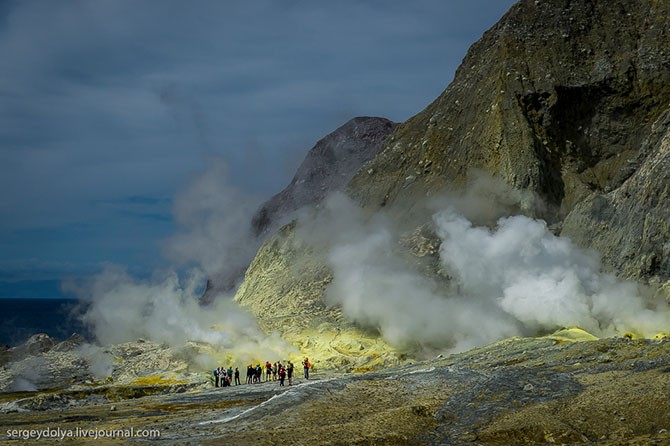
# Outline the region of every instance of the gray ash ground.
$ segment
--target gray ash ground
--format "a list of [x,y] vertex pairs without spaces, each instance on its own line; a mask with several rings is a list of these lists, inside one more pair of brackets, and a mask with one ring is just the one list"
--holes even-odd
[[[151,441],[166,444],[219,444],[223,441],[238,445],[274,442],[295,444],[326,445],[479,444],[484,445],[539,444],[627,445],[670,444],[670,406],[666,397],[670,384],[670,341],[607,339],[579,342],[562,342],[550,338],[506,340],[471,351],[391,369],[359,374],[318,373],[309,381],[299,377],[292,386],[280,387],[277,381],[215,389],[184,385],[144,386],[117,384],[91,387],[84,391],[54,389],[37,393],[3,393],[0,399],[4,429],[38,429],[46,427],[112,429],[116,428],[159,429],[162,437]],[[101,444],[123,444],[149,441],[142,439],[101,438]],[[5,439],[5,444],[17,444],[18,440]],[[47,444],[54,440],[43,440],[36,444]],[[36,404],[41,399],[50,403]]]

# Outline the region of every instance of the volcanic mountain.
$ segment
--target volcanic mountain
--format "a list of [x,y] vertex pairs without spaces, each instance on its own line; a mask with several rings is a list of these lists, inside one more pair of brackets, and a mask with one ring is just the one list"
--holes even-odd
[[[482,194],[504,209],[489,214],[477,212],[470,216],[473,224],[491,228],[502,215],[523,215],[544,220],[554,235],[569,237],[578,247],[600,252],[605,271],[650,284],[657,297],[668,297],[670,274],[670,209],[668,205],[670,161],[670,3],[645,0],[632,4],[624,0],[568,2],[521,0],[469,50],[449,87],[427,108],[394,129],[371,160],[363,165],[346,187],[346,193],[368,221],[381,214],[393,225],[394,252],[438,287],[449,287],[449,274],[439,262],[440,237],[436,236],[434,200],[458,190],[466,197],[487,177]],[[334,278],[328,250],[300,231],[296,220],[269,237],[252,262],[235,299],[252,310],[267,330],[280,330],[304,349],[314,346],[313,353],[340,363],[343,355],[355,364],[368,360],[377,361],[378,351],[351,339],[373,339],[379,328],[369,317],[343,316],[341,302],[329,298]],[[256,225],[289,200],[276,199],[257,213]],[[314,192],[312,202],[318,202],[324,195]],[[294,179],[288,191],[301,181]],[[310,176],[302,171],[296,178]]]

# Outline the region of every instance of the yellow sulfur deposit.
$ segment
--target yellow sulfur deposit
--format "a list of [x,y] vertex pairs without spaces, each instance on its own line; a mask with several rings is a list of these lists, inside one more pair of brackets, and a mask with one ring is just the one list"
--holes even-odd
[[188,382],[184,380],[175,379],[173,376],[167,376],[164,374],[156,374],[153,375],[138,377],[131,381],[130,385],[143,386],[165,386],[177,384],[183,384]]
[[329,369],[333,370],[362,372],[397,365],[403,362],[398,359],[398,352],[378,337],[366,334],[354,329],[350,331],[338,329],[329,324],[323,324],[317,328],[308,328],[296,333],[285,333],[286,339],[299,347],[303,357],[309,357],[311,362],[323,370]]
[[568,342],[589,341],[598,340],[599,338],[578,327],[568,327],[559,330],[545,337],[551,339],[553,339],[560,343],[561,342]]

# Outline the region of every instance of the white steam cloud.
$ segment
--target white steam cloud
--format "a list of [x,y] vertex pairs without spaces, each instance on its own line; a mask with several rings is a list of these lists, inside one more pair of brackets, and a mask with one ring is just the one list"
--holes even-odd
[[221,158],[213,157],[209,161],[207,170],[176,196],[173,211],[174,218],[180,229],[169,241],[165,249],[168,257],[178,265],[194,263],[205,272],[210,280],[214,280],[219,287],[231,289],[241,276],[260,245],[260,241],[252,234],[250,221],[260,202],[254,197],[250,197],[228,183],[229,174],[227,165]]
[[[155,273],[151,279],[140,280],[128,274],[124,267],[109,265],[86,286],[78,290],[79,297],[89,304],[83,319],[101,344],[111,344],[132,341],[142,338],[180,348],[190,341],[205,342],[213,345],[215,354],[196,358],[200,366],[207,367],[218,365],[223,358],[244,362],[286,357],[293,349],[279,339],[277,334],[269,335],[262,332],[253,316],[232,300],[235,282],[240,277],[260,243],[250,233],[251,216],[256,207],[253,201],[228,184],[227,168],[222,160],[215,158],[210,161],[208,170],[175,198],[174,215],[182,229],[167,243],[166,251],[179,267],[192,266],[187,274],[173,269]],[[207,279],[214,279],[218,285],[206,306],[200,300]]]
[[[310,242],[319,244],[333,272],[333,279],[326,293],[329,305],[340,305],[346,318],[361,325],[377,329],[386,340],[399,347],[410,348],[462,350],[515,335],[534,335],[567,326],[578,326],[601,337],[630,331],[649,336],[670,328],[670,317],[666,307],[657,301],[652,308],[637,283],[621,281],[611,274],[604,273],[597,255],[579,249],[567,239],[553,235],[543,221],[521,216],[500,218],[492,227],[476,226],[453,207],[436,212],[433,217],[434,229],[440,241],[438,268],[441,274],[430,276],[419,272],[417,258],[409,255],[399,244],[397,230],[380,215],[369,217],[346,197],[337,194],[329,198],[314,221],[301,221],[301,236]],[[478,207],[471,202],[468,207],[471,212]]]
[[647,309],[638,284],[617,279],[614,275],[602,272],[600,260],[595,253],[580,250],[566,238],[556,236],[549,232],[544,222],[521,216],[501,218],[494,229],[477,227],[452,209],[438,213],[434,218],[441,239],[440,256],[442,263],[460,287],[459,293],[469,299],[480,300],[499,309],[522,324],[526,331],[544,331],[566,326],[578,326],[597,335],[612,335],[629,331],[652,335],[669,328],[670,322],[666,308]]
[[[98,341],[105,345],[131,341],[142,338],[179,348],[189,341],[205,342],[211,344],[219,352],[218,359],[225,357],[245,362],[267,358],[282,357],[293,351],[275,335],[266,335],[261,331],[252,315],[241,308],[227,296],[221,296],[208,306],[202,306],[199,301],[198,285],[202,283],[203,277],[201,272],[194,270],[190,276],[181,281],[175,272],[168,272],[162,277],[141,281],[129,276],[122,267],[110,266],[97,277],[90,287],[91,299],[89,310],[84,316],[84,321],[92,327]],[[216,364],[216,358],[203,357],[197,360],[204,367],[210,367]]]
[[112,355],[107,352],[98,346],[87,343],[86,342],[75,349],[75,354],[84,360],[88,365],[90,374],[99,379],[104,379],[111,376],[114,368]]

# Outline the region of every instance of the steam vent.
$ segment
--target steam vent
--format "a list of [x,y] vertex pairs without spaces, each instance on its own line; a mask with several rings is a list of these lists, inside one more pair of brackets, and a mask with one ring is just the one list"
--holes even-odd
[[[160,285],[127,281],[124,291],[142,289],[162,297],[128,305],[128,327],[128,333],[111,329],[113,300],[94,300],[83,317],[95,325],[96,342],[77,335],[61,342],[38,334],[22,345],[0,350],[0,411],[5,429],[158,429],[163,444],[458,445],[670,445],[670,157],[670,0],[520,0],[469,49],[449,86],[425,108],[401,124],[381,117],[354,117],[315,143],[287,187],[249,213],[243,245],[254,250],[233,273],[215,268],[205,271],[208,285],[202,302],[194,301],[175,277]],[[239,367],[242,385],[214,388],[213,368]],[[266,360],[294,366],[290,384],[266,379]],[[262,368],[261,383],[245,384],[248,364]],[[146,438],[100,438],[101,444],[141,443]],[[184,321],[182,330],[166,330],[172,317]],[[123,295],[113,286],[108,295]],[[302,366],[309,361],[309,380]]]

